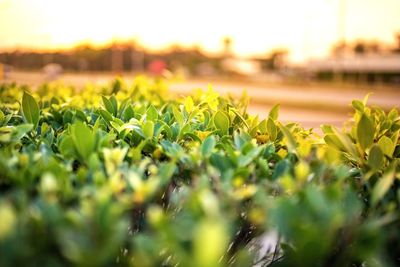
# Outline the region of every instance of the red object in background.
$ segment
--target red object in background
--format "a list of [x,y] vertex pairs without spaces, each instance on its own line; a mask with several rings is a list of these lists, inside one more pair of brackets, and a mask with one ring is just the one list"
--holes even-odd
[[153,60],[148,66],[148,71],[153,75],[161,75],[164,71],[166,68],[166,63],[162,60]]

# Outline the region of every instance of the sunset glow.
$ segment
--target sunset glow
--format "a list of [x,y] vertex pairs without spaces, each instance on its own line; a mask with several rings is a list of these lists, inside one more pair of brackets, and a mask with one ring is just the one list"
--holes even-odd
[[[87,42],[99,45],[116,40],[136,40],[148,48],[161,49],[173,44],[188,46],[198,45],[210,52],[217,52],[221,50],[221,39],[225,36],[230,36],[233,40],[233,51],[240,55],[261,55],[272,49],[282,47],[288,49],[292,60],[299,61],[312,57],[325,56],[335,42],[339,41],[342,22],[345,35],[347,41],[360,39],[381,41],[390,44],[394,43],[394,34],[400,30],[400,0],[318,0],[296,1],[285,0],[277,1],[256,0],[250,1],[207,0],[199,1],[177,0],[164,1],[158,0],[139,1],[67,0],[0,0],[0,49],[31,48],[61,48],[70,47],[80,43]],[[343,12],[339,13],[340,1],[343,1]]]

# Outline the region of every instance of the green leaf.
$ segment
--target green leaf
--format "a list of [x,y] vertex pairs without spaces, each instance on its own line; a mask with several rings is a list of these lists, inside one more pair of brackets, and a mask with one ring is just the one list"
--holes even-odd
[[16,125],[15,131],[13,135],[13,140],[15,141],[19,140],[27,133],[33,129],[33,125],[31,124],[21,124],[17,126]]
[[375,185],[372,191],[371,200],[372,204],[374,205],[378,203],[384,196],[386,193],[390,188],[394,181],[395,175],[395,167],[393,166],[392,165],[378,181]]
[[277,105],[274,105],[272,109],[270,110],[269,114],[269,118],[270,118],[275,121],[276,120],[278,119],[280,105],[279,104],[275,104]]
[[19,124],[21,125],[14,126],[10,126],[0,127],[0,142],[4,142],[5,143],[18,141],[27,133],[32,130],[33,126],[33,124]]
[[291,166],[291,163],[286,159],[279,161],[276,165],[272,176],[272,180],[275,180],[282,176],[288,172]]
[[39,111],[40,113],[39,107],[33,96],[25,92],[24,92],[22,100],[22,113],[24,118],[27,123],[30,123],[34,125],[34,127],[37,127],[39,120]]
[[324,139],[325,143],[337,149],[342,151],[346,151],[346,149],[345,147],[337,136],[333,133],[329,133],[324,136]]
[[367,116],[366,114],[363,114],[358,123],[357,128],[357,138],[359,142],[362,149],[365,150],[369,148],[372,144],[374,139],[374,133],[375,133],[373,124]]
[[354,144],[348,135],[344,133],[338,131],[336,128],[332,127],[332,132],[333,130],[334,134],[338,139],[344,148],[345,148],[344,151],[348,153],[354,160],[359,160],[359,156],[357,152],[356,148]]
[[216,144],[215,136],[211,135],[207,137],[203,142],[200,149],[203,157],[206,158],[210,156]]
[[113,103],[108,99],[104,96],[102,96],[103,103],[105,107],[105,108],[108,112],[114,116],[116,116],[117,111],[116,110]]
[[109,99],[113,107],[114,113],[113,112],[114,116],[117,116],[118,112],[118,103],[114,95],[112,95]]
[[235,114],[240,121],[242,121],[242,122],[246,127],[248,129],[250,128],[248,124],[245,119],[244,119],[242,115],[240,115],[238,111],[234,108],[229,109],[234,113],[235,113]]
[[248,134],[242,131],[240,133],[236,131],[233,134],[234,144],[237,150],[242,150],[243,147],[251,141],[252,137]]
[[244,155],[240,155],[238,159],[238,163],[239,167],[243,167],[249,164],[255,160],[255,159],[261,152],[264,148],[263,146],[259,146],[251,149],[248,153]]
[[390,138],[386,136],[383,136],[379,139],[378,144],[383,153],[384,154],[389,157],[392,157],[395,148],[395,144],[393,142]]
[[71,136],[75,146],[76,150],[80,156],[82,160],[87,160],[92,152],[94,152],[95,146],[95,136],[93,133],[90,128],[83,123],[79,121],[77,121],[73,126],[72,124],[71,132]]
[[374,144],[371,148],[369,153],[368,160],[368,165],[374,170],[378,170],[382,167],[384,158],[382,151],[378,145]]
[[106,110],[100,109],[102,110],[99,110],[101,116],[106,122],[110,123],[113,119],[112,115]]
[[130,119],[134,117],[134,111],[131,104],[128,104],[124,110],[123,113],[123,118],[125,121],[129,121]]
[[58,147],[61,154],[65,156],[66,157],[71,157],[75,156],[75,147],[73,139],[71,136],[65,136],[61,141]]
[[146,137],[147,138],[152,138],[154,134],[154,125],[153,121],[147,121],[143,124],[142,129],[143,133]]
[[221,111],[217,111],[215,114],[213,119],[215,127],[223,134],[227,134],[229,129],[229,119],[227,115],[223,112]]
[[166,184],[170,180],[174,173],[176,169],[176,165],[175,162],[167,162],[169,163],[164,163],[160,164],[159,170],[158,172],[162,181],[163,184]]

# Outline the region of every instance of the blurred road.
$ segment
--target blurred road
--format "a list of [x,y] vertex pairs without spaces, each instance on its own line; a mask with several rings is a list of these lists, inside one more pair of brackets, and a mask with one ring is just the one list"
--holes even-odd
[[[242,93],[245,89],[250,99],[249,113],[257,114],[261,117],[266,117],[271,107],[277,103],[281,103],[280,116],[280,120],[286,122],[299,122],[305,127],[310,127],[317,128],[322,124],[326,123],[335,125],[339,127],[348,119],[351,113],[351,108],[350,104],[353,99],[362,99],[367,93],[371,92],[372,94],[369,99],[369,105],[377,105],[389,111],[392,107],[400,108],[400,88],[388,89],[376,88],[370,87],[351,89],[347,87],[343,88],[338,88],[320,85],[316,86],[297,86],[277,84],[261,84],[230,81],[212,81],[211,84],[214,90],[224,95],[230,94],[235,97],[240,97]],[[90,83],[97,84],[107,84],[115,77],[113,74],[95,73],[74,74],[66,73],[59,78],[65,85],[71,85],[82,88],[86,84]],[[190,80],[183,82],[171,82],[170,87],[171,92],[178,95],[186,95],[198,88],[207,89],[209,82],[202,80]],[[46,81],[43,74],[39,72],[13,72],[7,80],[7,82],[15,81],[16,82],[33,86],[38,85]],[[122,77],[128,82],[133,80],[132,74],[126,74]]]

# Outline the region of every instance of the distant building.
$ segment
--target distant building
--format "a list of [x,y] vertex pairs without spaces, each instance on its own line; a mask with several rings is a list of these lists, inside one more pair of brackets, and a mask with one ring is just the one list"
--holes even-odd
[[0,80],[6,80],[8,78],[9,74],[11,71],[11,66],[8,66],[10,65],[0,63]]
[[45,76],[45,79],[48,81],[53,81],[58,79],[59,77],[63,72],[63,67],[59,64],[54,63],[50,63],[43,67],[43,71]]
[[308,62],[306,69],[312,76],[318,79],[325,80],[341,79],[346,81],[350,81],[374,83],[400,83],[400,54],[393,53],[391,54],[356,54],[349,56],[338,57],[319,60],[312,60]]
[[244,59],[234,58],[228,58],[223,60],[221,64],[222,68],[225,72],[237,74],[246,76],[253,75],[257,74],[261,72],[261,67],[259,62],[255,60]]

